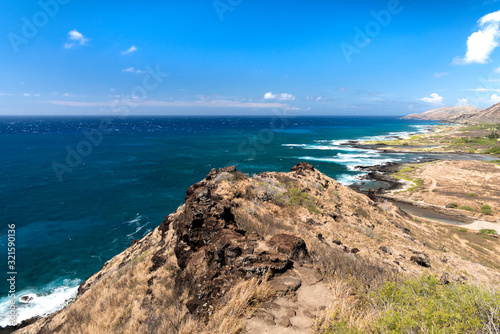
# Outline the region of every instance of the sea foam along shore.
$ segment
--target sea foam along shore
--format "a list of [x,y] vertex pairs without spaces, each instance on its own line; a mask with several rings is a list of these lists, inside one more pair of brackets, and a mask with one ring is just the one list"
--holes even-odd
[[[16,293],[16,322],[13,324],[8,315],[8,309],[10,304],[10,300],[7,296],[0,299],[0,327],[14,326],[26,320],[36,317],[46,316],[61,309],[76,296],[81,280],[74,280],[66,280],[53,282],[46,287],[40,290],[34,289],[29,289]],[[19,302],[19,298],[28,294],[37,296],[30,302],[25,304]]]

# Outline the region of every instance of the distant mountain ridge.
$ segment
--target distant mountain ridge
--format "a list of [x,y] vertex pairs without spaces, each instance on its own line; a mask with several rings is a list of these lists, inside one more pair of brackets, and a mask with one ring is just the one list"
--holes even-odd
[[454,107],[447,107],[436,109],[430,110],[420,114],[416,114],[416,113],[403,117],[403,119],[413,119],[430,120],[451,121],[455,121],[458,119],[466,118],[477,114],[484,110],[479,108],[468,106],[456,106]]
[[500,102],[486,109],[482,109],[469,106],[446,107],[427,111],[423,113],[419,114],[414,113],[402,118],[405,119],[410,119],[433,120],[444,121],[458,123],[500,123]]
[[500,123],[500,103],[499,103],[492,106],[477,113],[473,114],[464,114],[457,118],[457,122],[477,122],[496,123]]

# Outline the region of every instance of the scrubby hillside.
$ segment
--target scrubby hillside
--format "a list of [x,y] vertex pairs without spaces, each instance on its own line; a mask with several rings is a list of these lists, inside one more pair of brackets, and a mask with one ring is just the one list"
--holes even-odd
[[430,110],[420,114],[411,114],[407,116],[403,117],[403,119],[410,119],[433,120],[448,121],[452,122],[457,119],[461,117],[468,117],[476,114],[484,110],[475,107],[465,106],[457,106],[453,107],[447,107],[436,109]]
[[[24,333],[236,333],[244,329],[251,333],[302,333],[315,329],[325,332],[335,332],[336,323],[369,329],[383,316],[382,307],[378,312],[365,310],[371,293],[389,282],[401,282],[402,277],[417,277],[425,272],[442,277],[443,284],[451,282],[472,282],[498,285],[500,281],[498,266],[500,262],[498,239],[492,236],[458,233],[459,228],[414,219],[389,203],[376,203],[331,179],[308,164],[300,163],[288,173],[263,173],[250,178],[231,167],[211,171],[206,178],[188,189],[185,204],[166,218],[158,228],[109,261],[81,286],[77,298],[62,310],[18,331]],[[492,250],[488,257],[476,249],[478,241],[484,247]]]

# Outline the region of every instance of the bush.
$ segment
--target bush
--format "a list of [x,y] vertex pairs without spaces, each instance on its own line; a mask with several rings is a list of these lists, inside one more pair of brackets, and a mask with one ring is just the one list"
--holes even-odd
[[468,206],[462,206],[458,209],[474,212],[475,211],[474,209]]
[[487,215],[493,215],[493,212],[490,206],[488,205],[483,205],[481,208],[481,213]]
[[470,193],[465,196],[469,197],[477,197],[479,196],[475,193]]
[[448,203],[446,206],[446,208],[451,208],[455,209],[458,208],[458,204],[456,203]]
[[481,229],[480,232],[481,234],[488,235],[492,235],[497,234],[497,231],[492,229]]
[[484,151],[483,150],[483,154],[500,154],[500,147],[493,147]]
[[302,206],[307,208],[310,212],[311,213],[320,213],[320,211],[316,206],[314,203],[313,199],[311,199],[307,193],[302,191],[296,187],[291,187],[287,192],[285,196],[286,197],[288,198],[287,203],[288,204]]
[[[423,274],[420,278],[408,279],[404,281],[388,281],[368,294],[372,302],[357,305],[357,314],[355,311],[347,312],[339,307],[333,310],[329,317],[321,324],[320,333],[329,333],[422,333],[497,333],[500,328],[500,292],[491,291],[472,285],[453,283],[443,285],[436,276]],[[368,313],[373,317],[368,321],[363,320]]]
[[408,280],[400,285],[388,281],[377,293],[377,298],[379,306],[387,305],[382,314],[376,323],[376,332],[387,333],[415,333],[419,332],[428,333],[436,332],[443,333],[481,333],[490,328],[500,328],[500,292],[490,293],[475,286],[470,286],[463,284],[457,284],[441,285],[438,279],[434,276],[424,276],[417,280]]

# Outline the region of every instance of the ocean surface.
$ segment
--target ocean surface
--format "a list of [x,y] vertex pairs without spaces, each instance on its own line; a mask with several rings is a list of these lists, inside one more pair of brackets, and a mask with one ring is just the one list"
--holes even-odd
[[0,117],[0,222],[0,248],[2,252],[2,278],[0,282],[0,326],[10,325],[7,315],[9,285],[7,281],[7,242],[8,224],[15,224],[16,272],[16,300],[27,293],[37,296],[31,304],[17,304],[18,322],[36,315],[44,315],[60,309],[76,292],[79,284],[102,267],[105,262],[128,247],[133,240],[141,238],[161,223],[165,217],[183,203],[186,188],[204,178],[211,169],[234,165],[243,172],[251,175],[265,171],[287,171],[299,161],[308,161],[323,172],[344,184],[359,182],[360,172],[353,168],[357,165],[373,165],[391,161],[411,161],[424,155],[406,154],[387,154],[340,145],[348,140],[390,138],[429,130],[433,122],[396,119],[392,117],[283,117],[129,117],[125,118],[57,117]]

